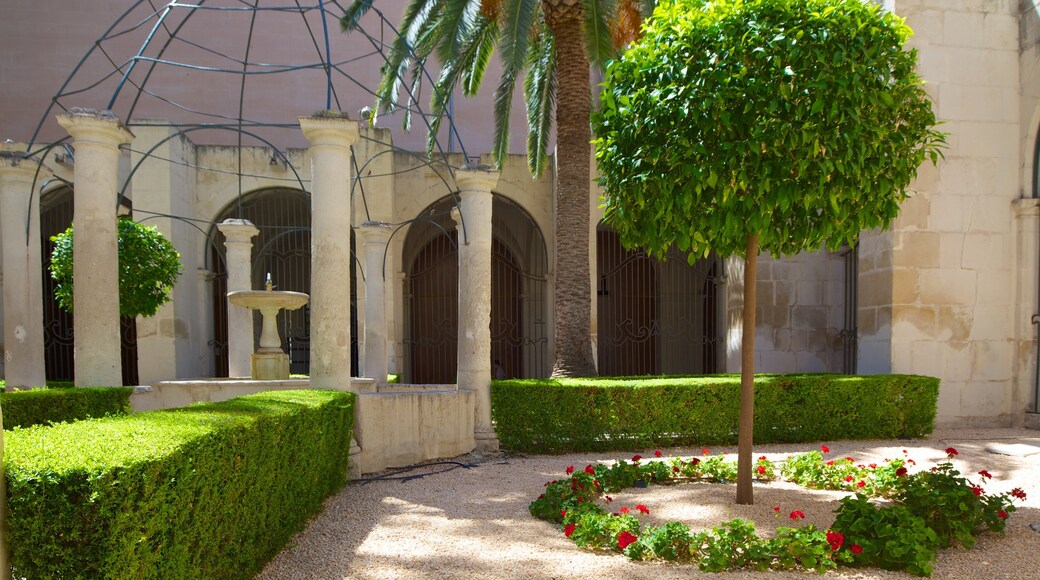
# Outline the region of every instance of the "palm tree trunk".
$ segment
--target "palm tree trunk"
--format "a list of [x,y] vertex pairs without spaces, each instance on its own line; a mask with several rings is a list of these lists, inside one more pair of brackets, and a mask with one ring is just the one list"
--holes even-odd
[[754,344],[756,301],[758,235],[747,235],[743,296],[744,300],[743,311],[743,332],[741,350],[742,355],[738,444],[738,473],[736,503],[743,505],[753,505],[752,464],[754,406]]
[[554,33],[557,55],[557,91],[558,99],[556,113],[557,141],[555,217],[555,284],[554,295],[555,345],[553,377],[597,375],[591,347],[591,290],[589,258],[590,186],[590,105],[589,66],[582,26],[581,6],[575,3],[568,6],[551,1],[543,3],[547,24]]

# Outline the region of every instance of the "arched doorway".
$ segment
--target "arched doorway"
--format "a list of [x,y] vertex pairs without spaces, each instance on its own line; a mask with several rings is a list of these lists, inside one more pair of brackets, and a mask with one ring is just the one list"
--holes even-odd
[[[50,275],[50,257],[55,245],[50,238],[64,231],[72,224],[74,212],[74,191],[68,187],[61,187],[41,195],[40,203],[40,224],[42,260],[42,285],[43,295],[45,376],[48,381],[74,381],[74,322],[73,315],[60,308],[55,296],[56,282]],[[139,383],[137,360],[136,321],[131,317],[120,317],[120,330],[122,375],[122,384],[133,386]]]
[[[311,293],[311,211],[308,193],[297,189],[273,188],[248,193],[227,207],[216,219],[216,224],[230,218],[247,219],[261,231],[253,239],[251,282],[254,289],[262,289],[269,274],[277,290]],[[215,376],[228,377],[227,328],[227,275],[223,235],[215,225],[211,230],[210,252],[213,271],[213,303]],[[278,326],[283,348],[290,356],[290,373],[309,375],[310,321],[310,307],[305,306],[299,310],[279,312]],[[356,263],[354,259],[354,231],[345,225],[344,230],[350,232],[352,259],[355,263],[350,287],[352,375],[356,376],[358,365],[358,338],[356,300]],[[258,342],[261,326],[259,312],[254,312],[254,348]]]
[[[528,214],[508,198],[496,194],[493,200],[492,237],[491,329],[492,373],[497,378],[519,378],[547,376],[549,372],[547,306],[547,261],[543,239],[540,232]],[[406,301],[405,326],[405,381],[421,384],[443,384],[457,381],[458,271],[457,234],[449,213],[454,201],[447,197],[430,207],[409,230],[405,243],[404,260],[406,267],[405,291]]]
[[722,281],[722,263],[713,255],[692,265],[673,247],[664,261],[653,259],[640,249],[623,249],[616,234],[601,223],[597,230],[597,265],[598,371],[603,376],[702,374],[718,372],[722,340],[721,304],[717,290]]

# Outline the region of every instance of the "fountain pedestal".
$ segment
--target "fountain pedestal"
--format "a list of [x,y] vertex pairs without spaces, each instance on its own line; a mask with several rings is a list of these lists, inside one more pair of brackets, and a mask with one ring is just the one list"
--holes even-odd
[[251,375],[254,380],[285,380],[289,378],[289,357],[281,348],[281,341],[277,327],[277,314],[280,309],[293,310],[298,309],[307,303],[309,296],[304,293],[284,291],[274,291],[269,289],[264,291],[233,291],[226,294],[231,304],[261,311],[262,318],[262,328],[258,350],[251,355]]

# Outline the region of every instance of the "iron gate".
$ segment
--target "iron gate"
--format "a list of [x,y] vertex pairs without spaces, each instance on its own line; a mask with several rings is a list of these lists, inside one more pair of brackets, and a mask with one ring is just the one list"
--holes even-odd
[[600,224],[597,230],[597,258],[598,369],[601,376],[704,374],[718,372],[722,340],[722,315],[718,293],[722,278],[720,261],[713,255],[690,266],[685,256],[672,248],[664,261],[653,259],[641,250],[625,250],[613,231]]
[[[251,192],[227,208],[217,219],[217,223],[229,218],[247,219],[261,231],[253,239],[251,282],[253,289],[262,289],[269,273],[277,290],[311,293],[311,254],[310,205],[308,195],[301,190],[278,188]],[[214,274],[213,281],[214,336],[212,344],[214,350],[215,376],[228,377],[227,326],[227,275],[223,234],[214,226],[210,235],[213,241],[210,246]],[[296,310],[278,312],[278,323],[283,349],[290,355],[290,373],[309,375],[310,323],[310,305]],[[358,362],[358,346],[356,270],[354,233],[350,229],[353,270],[351,278],[350,297],[351,325],[351,360],[352,376],[357,376]],[[254,312],[254,348],[258,345],[261,326],[260,312]]]

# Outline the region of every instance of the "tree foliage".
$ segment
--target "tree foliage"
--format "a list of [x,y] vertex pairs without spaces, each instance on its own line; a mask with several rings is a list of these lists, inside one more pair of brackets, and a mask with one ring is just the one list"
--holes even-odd
[[[120,315],[130,317],[155,315],[160,307],[170,300],[173,286],[183,268],[179,260],[180,256],[171,243],[153,226],[145,226],[127,218],[119,218],[118,223],[118,250]],[[56,244],[52,252],[50,268],[52,277],[57,281],[55,294],[60,306],[69,312],[73,312],[73,225],[50,240]]]
[[889,225],[924,159],[936,162],[945,136],[936,130],[936,119],[915,67],[916,51],[903,48],[912,32],[900,18],[862,0],[663,0],[645,27],[645,36],[608,68],[599,114],[594,115],[596,154],[606,194],[606,217],[626,245],[637,245],[661,257],[673,243],[693,260],[713,250],[720,255],[744,255],[747,236],[757,234],[761,250],[776,256],[827,245],[832,249],[855,240],[861,230]]

